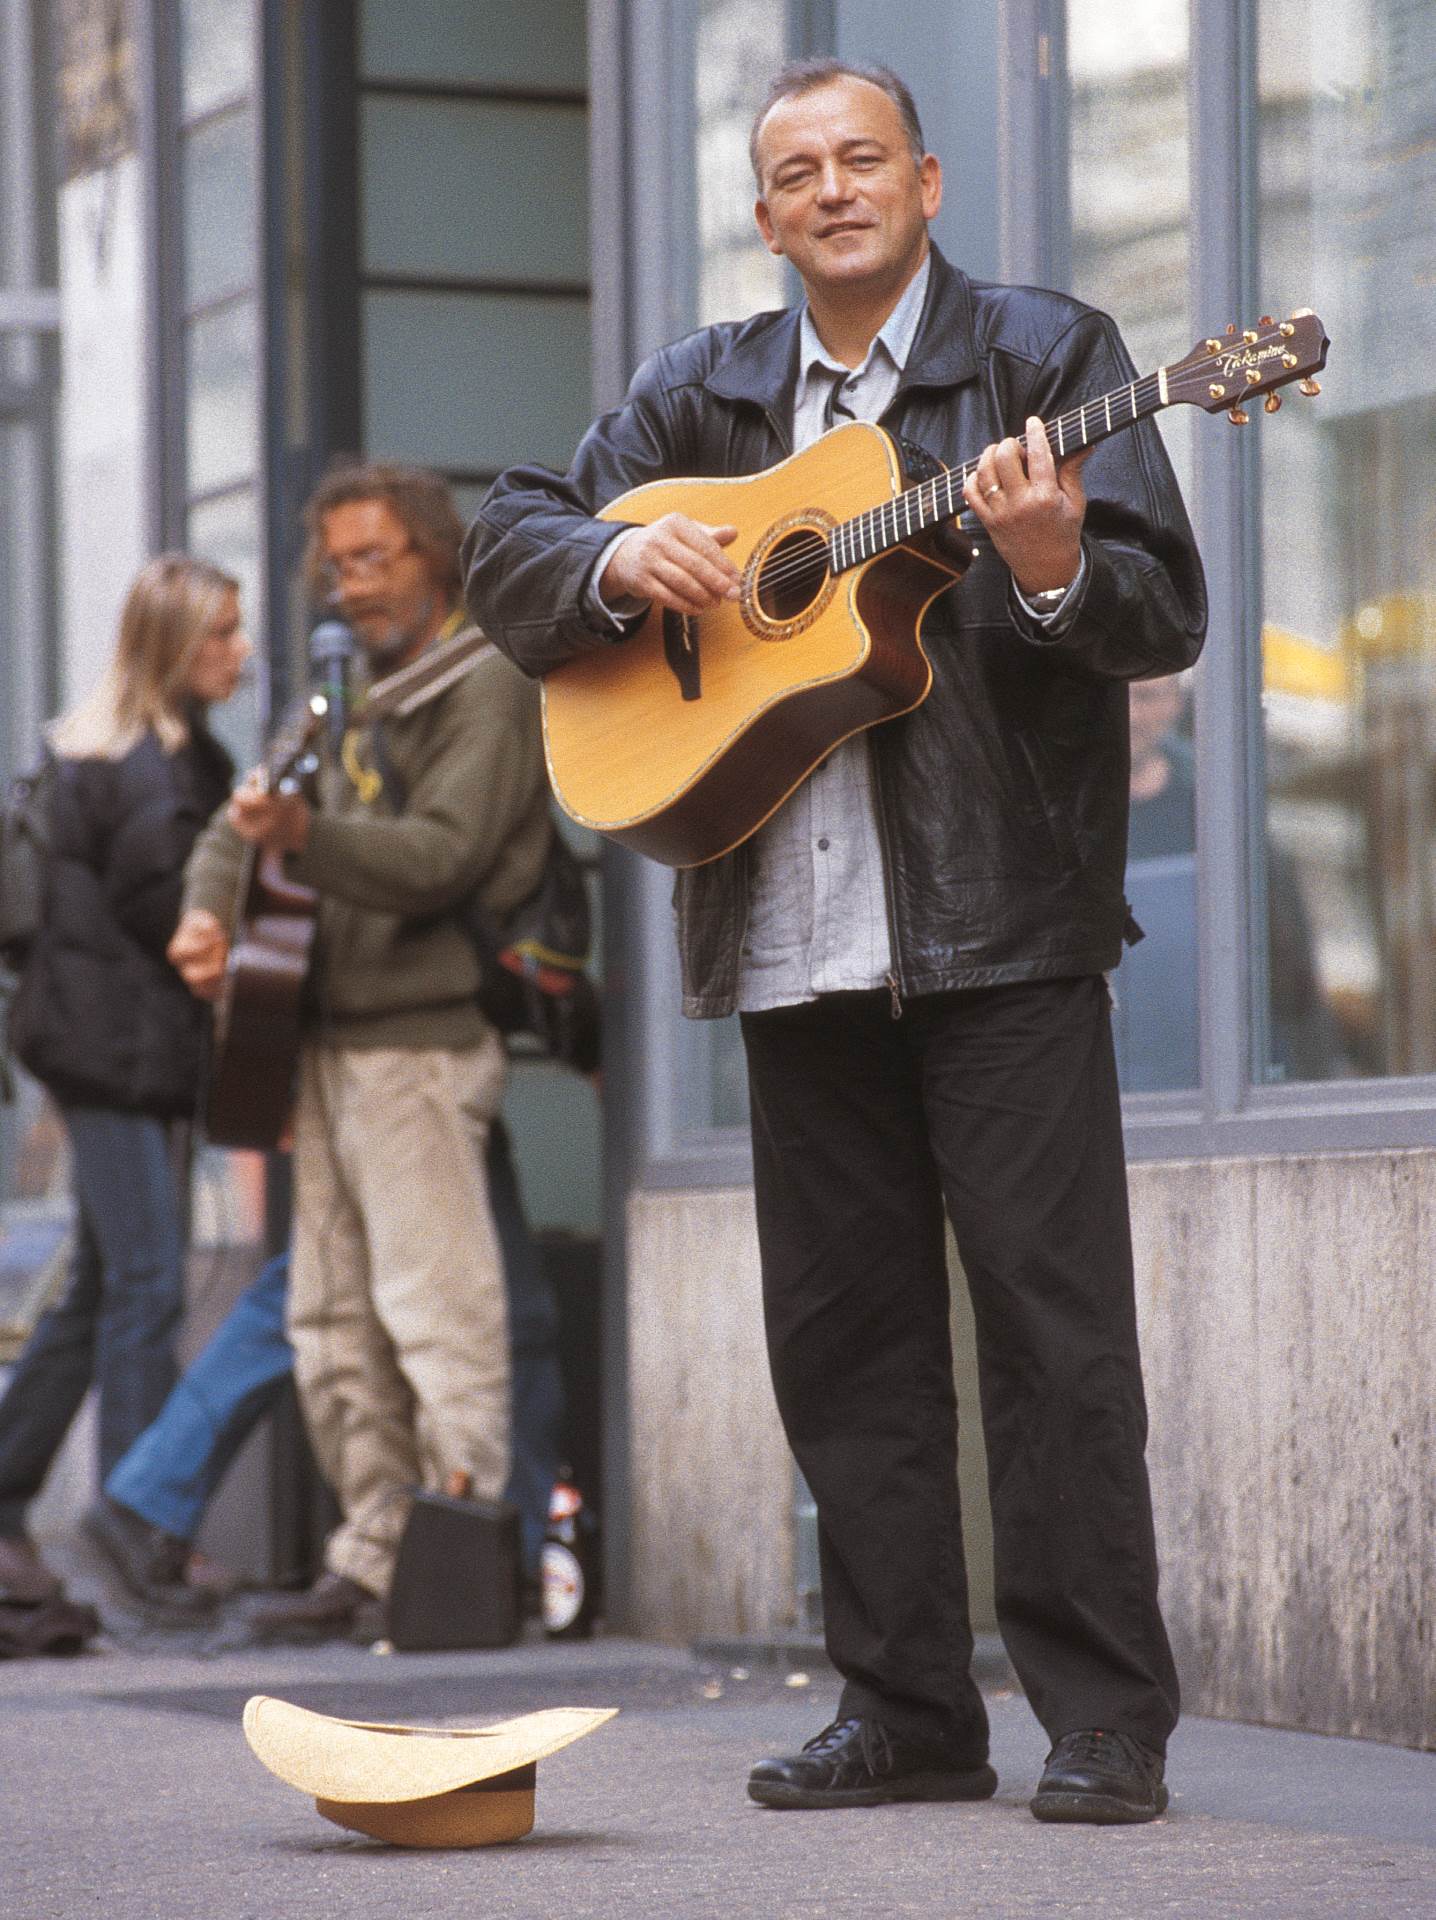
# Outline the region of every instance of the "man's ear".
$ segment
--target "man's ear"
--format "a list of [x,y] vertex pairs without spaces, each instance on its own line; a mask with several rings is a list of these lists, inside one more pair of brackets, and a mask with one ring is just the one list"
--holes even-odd
[[765,245],[772,254],[782,257],[783,249],[777,238],[765,200],[760,196],[755,203],[754,214],[757,226]]
[[922,212],[925,220],[930,221],[935,218],[941,205],[943,184],[941,164],[936,155],[930,153],[925,155],[919,167]]

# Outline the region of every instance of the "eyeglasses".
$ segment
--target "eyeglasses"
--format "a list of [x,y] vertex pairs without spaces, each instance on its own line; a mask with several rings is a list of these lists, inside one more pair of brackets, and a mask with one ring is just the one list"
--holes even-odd
[[321,581],[331,590],[340,586],[348,576],[358,581],[373,579],[385,573],[403,556],[415,548],[411,540],[397,547],[374,546],[339,555],[322,563],[318,570]]

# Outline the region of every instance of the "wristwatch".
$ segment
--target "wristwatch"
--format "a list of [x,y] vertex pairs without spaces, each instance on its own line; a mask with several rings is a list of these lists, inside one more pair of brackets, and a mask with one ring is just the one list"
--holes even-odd
[[1025,596],[1033,610],[1040,615],[1051,615],[1060,607],[1070,591],[1073,583],[1069,582],[1067,586],[1039,591]]

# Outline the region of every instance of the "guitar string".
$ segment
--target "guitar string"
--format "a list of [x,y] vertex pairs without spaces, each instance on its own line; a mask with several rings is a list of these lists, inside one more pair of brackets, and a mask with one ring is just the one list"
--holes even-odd
[[[819,578],[833,570],[830,565],[834,540],[840,535],[849,536],[844,543],[852,547],[872,545],[872,553],[860,553],[862,559],[875,557],[882,516],[892,514],[893,537],[886,545],[896,544],[906,535],[897,532],[897,514],[908,502],[916,505],[922,532],[923,494],[932,489],[930,526],[954,515],[939,511],[936,490],[946,486],[951,504],[954,493],[978,467],[976,458],[921,482],[837,525],[826,534],[811,529],[809,549],[763,570],[761,577],[764,587],[795,585],[808,578]],[[1144,404],[1160,394],[1160,374],[1154,373],[1088,402],[1047,425],[1047,438],[1063,439],[1071,426],[1081,427],[1086,416],[1094,413],[1106,421],[1110,402],[1114,397]],[[845,472],[837,468],[834,478],[862,475],[866,464],[855,464]],[[1111,432],[1121,431],[1143,415],[1136,409]],[[1085,444],[1095,445],[1108,431],[1105,425],[1101,436],[1088,435]],[[1018,445],[1026,451],[1026,435],[1019,437]]]
[[[862,548],[871,545],[875,553],[881,545],[892,545],[903,537],[897,526],[897,513],[911,503],[916,506],[920,522],[929,513],[923,497],[931,492],[931,522],[950,517],[939,509],[938,490],[946,488],[950,509],[957,494],[978,465],[976,458],[944,472],[852,518],[833,533],[834,544],[840,535],[847,536],[843,544],[856,547],[861,558],[869,557]],[[1082,424],[1089,409],[1105,405],[1111,396],[1102,396],[1047,425],[1047,438],[1060,448],[1069,426]],[[1117,392],[1129,397],[1132,421],[1140,416],[1137,407],[1138,393],[1144,402],[1159,392],[1159,376],[1152,375]],[[1018,445],[1026,452],[1026,435],[1018,437]],[[887,521],[891,524],[891,537],[887,537]],[[812,562],[800,562],[806,571]],[[1085,444],[1096,444],[1089,436]]]
[[[765,588],[782,587],[846,570],[899,543],[913,531],[909,506],[916,505],[920,532],[946,518],[961,517],[962,509],[944,514],[938,507],[938,488],[947,487],[949,509],[954,505],[954,483],[961,488],[979,463],[975,460],[943,472],[845,521],[824,535],[812,530],[805,551],[780,561],[760,575]],[[1063,456],[1068,431],[1075,428],[1084,447],[1096,444],[1173,401],[1160,399],[1164,373],[1170,390],[1172,378],[1188,366],[1184,361],[1135,380],[1076,407],[1045,426],[1049,445],[1056,437],[1056,451]],[[843,546],[856,550],[857,557],[834,569],[831,561],[837,556],[839,535]],[[1126,399],[1130,417],[1112,426],[1111,402]],[[1089,414],[1103,422],[1102,431],[1094,435],[1089,432]],[[930,519],[922,497],[931,488]],[[902,512],[906,525],[899,531],[898,512]],[[1027,443],[1025,434],[1018,442],[1025,452]]]
[[[924,530],[924,494],[932,493],[929,526],[954,516],[938,509],[938,490],[946,488],[949,505],[978,465],[976,458],[936,475],[845,521],[824,535],[813,530],[811,551],[792,556],[761,573],[764,587],[795,585],[808,578],[818,578],[835,570],[829,565],[838,536],[847,536],[842,544],[857,549],[860,560],[875,557],[877,552],[900,542],[913,528],[898,531],[898,516],[910,502],[916,507],[920,531]],[[1050,444],[1056,434],[1059,447],[1070,426],[1083,427],[1092,412],[1105,419],[1107,406],[1114,395],[1109,393],[1047,424],[1046,433]],[[1160,394],[1160,375],[1154,373],[1115,391],[1115,396],[1126,400],[1134,409],[1115,431],[1122,430],[1143,415],[1136,408]],[[1094,445],[1108,434],[1105,426],[1100,436],[1085,435],[1083,445]],[[1018,445],[1026,452],[1026,435],[1018,437]],[[882,522],[891,519],[891,537]]]

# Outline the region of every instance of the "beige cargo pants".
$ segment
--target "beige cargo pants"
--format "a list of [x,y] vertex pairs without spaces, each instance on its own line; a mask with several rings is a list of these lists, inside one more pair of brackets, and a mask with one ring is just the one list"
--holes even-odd
[[488,1199],[485,1162],[488,1129],[502,1099],[507,1063],[501,1041],[495,1035],[468,1050],[306,1048],[302,1054],[294,1122],[294,1219],[288,1317],[301,1406],[320,1469],[336,1495],[344,1520],[326,1545],[326,1566],[382,1597],[387,1594],[412,1487],[441,1488],[456,1470],[470,1475],[475,1493],[497,1499],[506,1484],[509,1462],[509,1369],[506,1296],[501,1253]]

